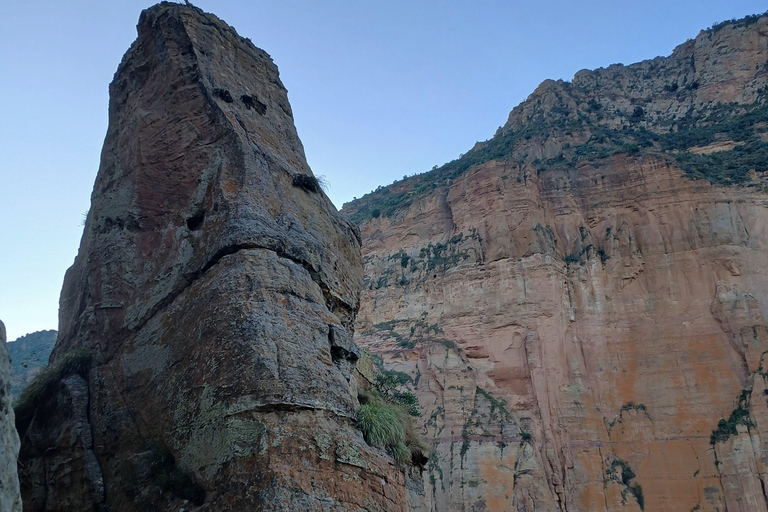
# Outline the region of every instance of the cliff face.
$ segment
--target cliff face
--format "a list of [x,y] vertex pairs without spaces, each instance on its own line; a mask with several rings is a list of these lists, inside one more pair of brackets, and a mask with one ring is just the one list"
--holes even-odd
[[0,320],[0,512],[18,512],[22,511],[17,470],[17,458],[19,451],[19,438],[15,426],[15,417],[12,405],[11,384],[13,377],[13,370],[6,346],[6,333],[4,324]]
[[191,6],[163,3],[141,13],[137,39],[125,55],[110,87],[109,127],[79,254],[66,276],[61,298],[59,335],[51,359],[50,382],[23,408],[21,470],[25,510],[175,510],[201,505],[204,510],[405,510],[407,503],[405,475],[385,452],[369,447],[354,424],[358,388],[352,370],[359,353],[351,341],[362,278],[359,235],[322,192],[307,165],[284,88],[271,58],[220,20]]
[[715,27],[678,47],[670,57],[578,73],[571,83],[547,81],[511,113],[508,121],[493,138],[436,171],[396,183],[345,206],[344,212],[361,224],[366,279],[357,322],[357,342],[383,357],[384,365],[421,399],[423,433],[436,446],[424,477],[431,510],[615,511],[619,510],[754,511],[767,509],[768,429],[768,195],[765,190],[767,124],[768,17],[755,17]]

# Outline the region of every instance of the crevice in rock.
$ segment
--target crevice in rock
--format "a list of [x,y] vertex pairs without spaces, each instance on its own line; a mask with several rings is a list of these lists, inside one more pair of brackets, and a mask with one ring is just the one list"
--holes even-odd
[[278,412],[296,413],[304,411],[322,411],[349,422],[351,426],[356,420],[355,415],[340,409],[304,403],[284,402],[277,402],[273,403],[266,403],[253,405],[248,408],[229,415],[226,417],[238,417],[244,415],[249,415],[253,412],[263,413]]
[[347,382],[351,381],[352,375],[355,370],[357,362],[361,358],[361,353],[358,347],[354,342],[350,331],[343,327],[336,324],[328,324],[328,337],[330,348],[330,352],[332,361],[342,373]]
[[331,349],[332,361],[337,362],[344,360],[354,363],[360,358],[360,353],[357,346],[353,342],[351,337],[346,333],[341,333],[337,325],[330,324],[328,336]]
[[201,210],[192,216],[186,219],[186,225],[190,231],[195,231],[199,230],[202,225],[205,218],[205,211]]
[[445,194],[443,197],[443,201],[449,217],[451,224],[450,230],[449,230],[452,235],[455,234],[456,229],[456,225],[454,216],[452,208],[448,199],[451,189],[450,185],[446,187]]
[[86,427],[89,430],[91,438],[91,445],[89,449],[98,470],[98,474],[100,486],[98,498],[100,498],[98,502],[102,507],[106,502],[106,486],[104,482],[104,476],[103,466],[97,455],[97,451],[95,447],[97,437],[95,436],[91,416],[91,401],[90,378],[84,378],[87,401],[85,409]]
[[354,308],[337,297],[323,281],[319,272],[315,271],[310,263],[290,255],[282,249],[254,243],[246,243],[227,246],[217,251],[211,259],[198,270],[183,276],[183,282],[151,308],[149,312],[133,326],[128,328],[132,331],[138,331],[160,311],[164,309],[169,305],[190,286],[223,258],[243,250],[265,250],[273,252],[279,257],[286,259],[304,268],[309,274],[311,278],[319,287],[323,295],[327,309],[338,316],[345,328],[350,329],[354,318]]

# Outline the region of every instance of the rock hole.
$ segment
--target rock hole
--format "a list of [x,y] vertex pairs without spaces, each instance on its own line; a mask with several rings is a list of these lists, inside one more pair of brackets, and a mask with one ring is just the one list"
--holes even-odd
[[266,114],[267,105],[263,103],[254,95],[242,95],[241,98],[247,109],[251,109],[252,108],[262,115]]
[[339,363],[343,361],[354,363],[359,359],[360,355],[359,351],[356,346],[348,336],[344,336],[342,332],[337,332],[338,327],[330,323],[328,337],[332,359],[334,363]]
[[332,346],[331,351],[332,361],[337,362],[341,360],[348,360],[348,352],[341,347],[336,346]]
[[189,230],[194,231],[198,230],[202,226],[205,216],[205,211],[200,211],[193,216],[186,219],[186,223]]
[[219,98],[228,103],[232,103],[234,101],[229,91],[225,89],[217,88],[216,87],[213,91],[214,96]]
[[424,467],[429,461],[428,457],[420,450],[413,450],[411,454],[411,462],[413,466],[420,467]]

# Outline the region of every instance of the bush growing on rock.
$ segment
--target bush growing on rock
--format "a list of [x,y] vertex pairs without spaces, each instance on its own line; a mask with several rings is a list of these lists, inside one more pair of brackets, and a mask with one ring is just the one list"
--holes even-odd
[[388,449],[392,454],[397,464],[402,466],[407,464],[422,465],[428,460],[425,454],[428,450],[426,443],[418,436],[408,413],[404,408],[386,399],[377,390],[371,390],[360,395],[361,404],[356,413],[357,424],[362,432],[365,439],[370,445]]
[[308,192],[317,193],[328,188],[328,183],[324,176],[316,177],[314,175],[298,174],[292,178],[292,185]]

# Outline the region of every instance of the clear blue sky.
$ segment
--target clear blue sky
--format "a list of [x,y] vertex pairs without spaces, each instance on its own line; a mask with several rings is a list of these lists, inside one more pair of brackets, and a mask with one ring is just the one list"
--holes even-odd
[[[338,206],[381,185],[455,158],[479,140],[488,139],[505,120],[509,111],[546,78],[570,80],[576,71],[668,55],[674,47],[716,22],[767,10],[764,0],[531,1],[370,0],[196,0],[194,4],[221,17],[273,57],[288,91],[311,169],[329,179],[331,200]],[[0,217],[0,317],[6,324],[10,340],[32,331],[57,327],[58,297],[64,273],[75,257],[107,127],[108,85],[123,53],[134,39],[139,12],[152,4],[136,0],[4,1],[0,30]]]

